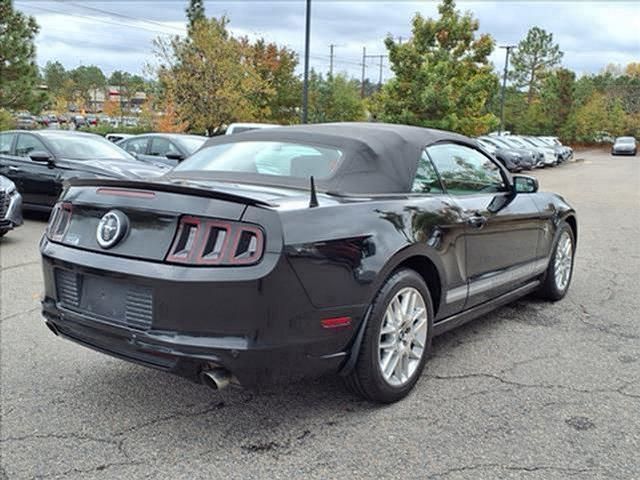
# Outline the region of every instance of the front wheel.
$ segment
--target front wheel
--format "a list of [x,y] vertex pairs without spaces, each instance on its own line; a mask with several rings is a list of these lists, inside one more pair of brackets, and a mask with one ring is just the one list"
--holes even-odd
[[567,293],[572,277],[574,261],[575,247],[575,239],[571,227],[564,221],[559,228],[559,233],[555,242],[550,261],[542,284],[539,291],[541,297],[549,300],[556,301],[562,299]]
[[433,318],[433,306],[429,291],[422,277],[412,270],[404,269],[396,272],[387,280],[374,300],[355,368],[346,378],[346,384],[351,390],[369,400],[382,403],[392,403],[406,396],[414,386],[421,374],[431,345]]

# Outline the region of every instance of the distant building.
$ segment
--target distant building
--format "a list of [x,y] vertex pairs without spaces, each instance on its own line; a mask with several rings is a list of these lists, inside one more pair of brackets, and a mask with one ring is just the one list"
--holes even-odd
[[104,108],[105,101],[118,102],[123,110],[135,110],[140,109],[147,100],[147,96],[145,92],[135,92],[128,100],[125,95],[121,95],[121,90],[119,86],[109,86],[105,89],[95,89],[90,91],[90,98],[89,107],[92,112],[101,112]]

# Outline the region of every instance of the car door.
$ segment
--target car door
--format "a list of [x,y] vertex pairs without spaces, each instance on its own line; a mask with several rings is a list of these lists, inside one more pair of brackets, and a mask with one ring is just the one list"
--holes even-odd
[[165,137],[155,136],[157,137],[152,137],[148,154],[151,161],[173,167],[178,164],[178,160],[174,159],[168,159],[166,154],[172,153],[184,155],[184,154],[172,141]]
[[149,144],[150,137],[146,136],[136,137],[125,140],[118,145],[136,158],[142,161],[146,161],[147,152]]
[[20,181],[19,174],[19,165],[13,154],[13,145],[17,134],[14,132],[6,132],[4,133],[0,133],[0,174],[10,179],[15,183],[18,190],[20,190],[19,181]]
[[30,133],[19,133],[15,145],[15,154],[14,158],[18,165],[20,181],[19,189],[23,195],[23,199],[25,204],[47,208],[52,207],[57,199],[61,191],[61,180],[60,169],[53,163],[37,162],[32,160],[28,157],[32,152],[39,151],[49,153],[53,159],[54,155],[37,136]]
[[540,230],[543,226],[540,214],[531,196],[526,194],[514,195],[509,185],[507,174],[496,162],[478,150],[469,146],[452,143],[444,143],[431,146],[427,149],[447,192],[459,206],[466,221],[465,232],[465,272],[468,284],[468,293],[465,309],[479,304],[515,288],[545,269],[543,263],[537,259],[538,239]]

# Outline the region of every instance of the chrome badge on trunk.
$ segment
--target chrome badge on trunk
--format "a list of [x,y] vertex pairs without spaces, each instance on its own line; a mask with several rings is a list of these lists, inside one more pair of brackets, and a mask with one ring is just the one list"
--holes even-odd
[[102,217],[98,225],[96,233],[96,239],[101,248],[107,249],[112,247],[118,243],[123,238],[127,232],[129,224],[127,216],[123,213],[117,210],[111,210]]

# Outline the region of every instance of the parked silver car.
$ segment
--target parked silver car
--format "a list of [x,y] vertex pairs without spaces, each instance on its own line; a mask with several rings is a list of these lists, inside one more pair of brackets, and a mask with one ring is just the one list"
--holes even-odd
[[630,136],[620,137],[616,138],[611,151],[612,155],[631,155],[635,156],[637,153],[637,142],[635,138]]
[[18,192],[14,183],[6,177],[0,175],[0,237],[4,236],[9,231],[18,226],[22,225],[23,221],[22,214],[22,197]]

